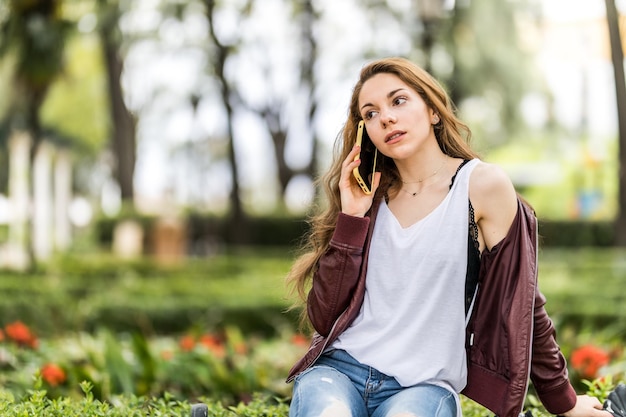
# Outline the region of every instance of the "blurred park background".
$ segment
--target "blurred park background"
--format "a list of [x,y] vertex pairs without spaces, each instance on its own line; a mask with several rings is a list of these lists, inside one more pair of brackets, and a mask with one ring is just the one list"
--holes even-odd
[[101,399],[117,393],[154,394],[168,392],[188,398],[209,395],[225,401],[250,398],[256,392],[290,395],[281,378],[306,345],[283,280],[307,227],[306,216],[319,200],[312,181],[329,165],[334,141],[346,117],[349,97],[361,67],[370,59],[394,55],[406,56],[426,68],[444,84],[473,133],[472,143],[485,160],[499,164],[509,173],[517,189],[535,208],[541,224],[540,281],[579,389],[582,380],[610,375],[622,379],[625,371],[626,311],[626,95],[624,68],[626,37],[626,0],[0,0],[0,341],[0,386],[19,393],[30,387],[33,372],[55,365],[57,379],[44,379],[49,391],[60,395],[77,390],[79,381],[90,380]]

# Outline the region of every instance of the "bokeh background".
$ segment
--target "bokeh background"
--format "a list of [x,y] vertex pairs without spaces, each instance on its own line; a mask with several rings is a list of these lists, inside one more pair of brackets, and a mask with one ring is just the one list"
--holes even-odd
[[[184,210],[232,217],[237,224],[247,217],[279,214],[304,215],[316,198],[312,180],[328,165],[334,140],[346,117],[348,98],[361,66],[372,58],[395,55],[407,56],[431,71],[445,85],[473,132],[473,145],[486,160],[501,164],[544,219],[614,220],[618,215],[619,150],[616,87],[605,2],[601,0],[509,0],[495,3],[487,0],[305,1],[135,1],[59,0],[47,2],[6,0],[1,7],[0,111],[2,147],[0,221],[6,225],[26,215],[25,206],[43,223],[63,222],[67,212],[70,223],[57,226],[67,236],[57,238],[57,246],[67,247],[75,231],[129,209],[156,216]],[[52,189],[55,177],[63,191],[36,191],[37,186]],[[20,184],[20,170],[32,174]],[[22,164],[18,148],[29,154]],[[52,209],[60,198],[64,208]],[[614,16],[623,26],[623,15]],[[38,154],[41,168],[35,169]]]
[[168,392],[187,398],[209,395],[227,402],[250,397],[259,390],[288,398],[289,390],[281,378],[307,343],[283,280],[307,227],[306,217],[320,200],[313,181],[328,167],[336,138],[347,116],[348,99],[361,67],[370,60],[388,56],[406,56],[430,71],[445,86],[473,133],[472,144],[485,160],[501,165],[538,214],[541,238],[540,279],[578,390],[585,390],[582,380],[603,377],[624,378],[626,327],[626,176],[626,90],[623,64],[626,39],[626,0],[0,0],[0,385],[24,394],[31,385],[32,373],[52,363],[63,376],[44,381],[57,396],[76,391],[82,380],[93,382],[97,396],[105,399],[116,393],[157,394]]

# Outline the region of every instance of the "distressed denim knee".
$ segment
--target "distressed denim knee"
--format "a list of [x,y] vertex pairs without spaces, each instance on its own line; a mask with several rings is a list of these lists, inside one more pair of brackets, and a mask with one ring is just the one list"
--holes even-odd
[[353,385],[349,378],[342,373],[328,366],[315,366],[300,374],[295,380],[292,399],[289,412],[289,417],[358,417],[367,415],[362,396]]
[[385,401],[372,415],[372,417],[406,417],[410,416],[419,417],[456,417],[460,414],[457,405],[457,400],[454,394],[446,389],[438,386],[427,384],[423,384],[405,388]]

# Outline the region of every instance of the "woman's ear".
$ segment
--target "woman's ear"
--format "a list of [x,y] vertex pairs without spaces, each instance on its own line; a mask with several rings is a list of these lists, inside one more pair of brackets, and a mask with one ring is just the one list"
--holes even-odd
[[428,106],[428,111],[430,119],[431,124],[434,125],[438,124],[440,120],[440,117],[436,110],[432,107]]

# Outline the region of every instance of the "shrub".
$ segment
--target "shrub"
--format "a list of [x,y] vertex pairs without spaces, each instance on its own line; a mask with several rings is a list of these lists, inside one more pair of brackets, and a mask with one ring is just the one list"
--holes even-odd
[[541,239],[541,245],[549,247],[608,247],[613,245],[615,238],[615,231],[613,223],[608,221],[566,220],[560,221],[539,219],[539,232]]
[[[0,414],[4,417],[21,417],[25,416],[50,417],[134,417],[157,416],[185,416],[190,414],[191,406],[189,402],[175,399],[172,395],[166,393],[161,397],[138,397],[134,395],[127,395],[117,396],[110,401],[101,401],[95,398],[91,392],[92,386],[86,382],[81,384],[84,395],[79,399],[66,397],[52,399],[47,396],[47,392],[41,388],[41,380],[37,381],[29,396],[22,399],[16,399],[12,394],[5,391],[0,391]],[[288,412],[287,404],[263,397],[256,397],[250,403],[246,404],[241,403],[234,406],[225,406],[219,402],[203,399],[209,409],[208,417],[286,417]]]
[[[0,343],[0,403],[0,415],[9,417],[26,415],[49,416],[107,416],[130,415],[179,416],[189,413],[189,402],[201,401],[209,405],[210,416],[286,416],[291,387],[283,381],[288,369],[307,348],[308,339],[301,335],[286,333],[277,339],[250,338],[233,327],[219,333],[208,333],[199,328],[193,329],[177,338],[146,338],[140,335],[116,335],[104,330],[94,335],[80,334],[57,340],[40,339],[35,346],[21,343],[21,337],[13,338],[5,337]],[[582,387],[602,401],[614,386],[613,381],[622,380],[626,374],[626,359],[623,351],[608,356],[600,344],[582,343],[570,354],[573,376],[580,370],[595,380],[582,380]],[[462,396],[463,415],[467,417],[491,417],[491,412]],[[524,407],[536,417],[549,416],[531,390]],[[29,340],[37,337],[23,324],[17,326],[13,323],[8,327],[21,329],[18,335],[29,334]]]
[[27,273],[3,272],[0,277],[0,325],[19,320],[27,322],[34,331],[43,336],[54,336],[70,331],[95,331],[102,326],[117,332],[140,332],[147,335],[158,334],[177,334],[194,325],[201,323],[208,328],[234,325],[248,333],[257,333],[269,336],[275,335],[280,328],[296,323],[296,314],[285,314],[287,303],[283,279],[289,267],[290,258],[284,254],[266,251],[252,254],[237,252],[200,259],[192,258],[179,265],[162,266],[155,263],[149,258],[121,260],[109,255],[67,255],[34,272]]
[[268,339],[244,334],[237,328],[230,327],[218,332],[211,332],[198,327],[176,337],[146,337],[140,334],[115,334],[103,328],[93,335],[81,333],[55,339],[39,339],[37,346],[26,345],[8,338],[0,342],[0,385],[19,397],[27,395],[35,375],[40,377],[49,397],[77,396],[79,385],[86,380],[90,385],[90,391],[96,399],[107,401],[122,393],[146,396],[160,396],[166,393],[182,398],[196,398],[206,395],[227,404],[234,404],[240,401],[249,401],[258,393],[285,398],[291,389],[284,381],[290,367],[304,352],[308,346],[300,342],[301,336],[284,333],[281,337]]
[[[66,397],[51,399],[41,387],[41,380],[37,380],[35,387],[26,398],[17,399],[10,393],[0,390],[0,414],[4,417],[22,417],[28,415],[35,415],[39,417],[90,417],[94,416],[107,417],[182,416],[190,415],[191,403],[185,400],[179,400],[167,393],[160,397],[138,397],[134,395],[117,396],[108,402],[95,399],[91,391],[91,385],[87,382],[80,384],[84,394],[79,398]],[[208,406],[208,417],[288,417],[288,405],[286,401],[264,396],[255,396],[250,402],[227,406],[217,401],[205,398],[199,399]],[[611,379],[588,382],[588,394],[597,397],[602,403],[608,394],[616,385]],[[492,417],[491,413],[483,407],[465,397],[461,397],[464,417]],[[550,416],[534,396],[529,395],[525,408],[534,417],[546,417]]]

